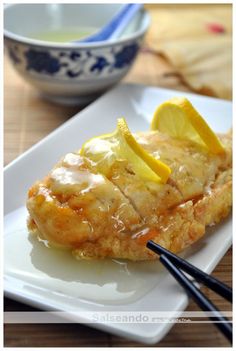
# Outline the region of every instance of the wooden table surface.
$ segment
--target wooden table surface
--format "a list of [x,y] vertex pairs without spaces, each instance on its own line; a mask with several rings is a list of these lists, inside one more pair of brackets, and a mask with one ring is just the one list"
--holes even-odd
[[[36,91],[21,79],[12,68],[7,58],[5,58],[4,101],[4,130],[5,134],[4,145],[5,164],[7,164],[38,141],[79,111],[79,107],[64,107],[52,104],[41,99]],[[142,347],[142,344],[131,341],[90,328],[85,325],[73,324],[30,324],[6,324],[4,331],[4,342],[6,347],[59,347],[118,346],[122,347],[129,346]],[[155,56],[144,49],[139,55],[131,71],[123,82],[143,83],[147,85],[158,86],[185,91],[191,91],[173,74],[173,70],[161,56]],[[165,347],[169,346],[182,347],[215,347],[229,346],[228,342],[212,324],[176,324],[169,333],[158,345]],[[212,274],[219,279],[230,285],[232,281],[232,253],[230,249]],[[36,310],[27,306],[5,297],[5,311],[15,311]],[[204,288],[203,289],[207,296],[222,310],[231,310],[231,305],[213,293]],[[188,311],[197,309],[192,301],[188,307]]]

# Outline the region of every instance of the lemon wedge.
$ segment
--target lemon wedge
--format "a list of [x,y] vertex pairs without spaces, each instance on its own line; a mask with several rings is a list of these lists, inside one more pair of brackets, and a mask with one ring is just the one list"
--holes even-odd
[[107,175],[111,166],[116,159],[125,159],[129,161],[135,173],[145,180],[147,180],[162,183],[166,183],[171,172],[170,168],[165,164],[159,160],[157,160],[140,146],[132,135],[124,118],[118,119],[117,127],[114,133],[102,135],[91,139],[84,144],[81,149],[80,154],[88,158],[96,164],[96,169],[106,175]]
[[184,139],[188,139],[198,143],[208,148],[209,151],[215,154],[218,154],[224,152],[224,148],[217,136],[202,117],[192,105],[189,100],[183,97],[177,97],[169,100],[161,104],[156,110],[153,117],[151,124],[151,130],[158,130],[163,133],[165,133],[173,137]]

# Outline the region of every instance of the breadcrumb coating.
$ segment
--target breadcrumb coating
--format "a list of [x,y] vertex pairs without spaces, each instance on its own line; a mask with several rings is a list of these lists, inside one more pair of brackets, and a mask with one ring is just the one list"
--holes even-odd
[[151,239],[173,252],[178,252],[195,242],[203,236],[208,225],[213,225],[219,222],[229,214],[232,203],[232,138],[230,133],[219,136],[225,148],[225,153],[220,155],[213,155],[202,147],[192,142],[172,138],[159,132],[147,132],[134,135],[137,141],[150,153],[156,158],[166,163],[173,170],[167,184],[161,184],[143,180],[140,176],[136,174],[127,160],[113,157],[110,165],[109,174],[105,176],[97,172],[96,164],[85,157],[80,156],[79,151],[67,154],[42,181],[36,182],[30,189],[28,194],[27,207],[30,215],[28,225],[29,231],[54,246],[70,249],[77,259],[90,259],[110,257],[134,260],[152,260],[158,258],[155,254],[146,248],[146,242]]

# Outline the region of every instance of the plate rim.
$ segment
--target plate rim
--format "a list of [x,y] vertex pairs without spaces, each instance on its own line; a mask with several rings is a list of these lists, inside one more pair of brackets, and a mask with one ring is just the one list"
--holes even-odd
[[86,111],[106,97],[120,89],[127,86],[136,87],[139,89],[144,89],[149,88],[153,89],[157,91],[163,91],[167,93],[175,93],[179,94],[182,93],[188,96],[192,96],[196,98],[207,100],[211,100],[215,102],[222,102],[227,104],[232,107],[233,105],[231,101],[225,99],[221,99],[214,97],[197,94],[190,92],[185,92],[183,91],[170,89],[149,85],[130,83],[123,83],[114,87],[107,92],[103,94],[93,102],[89,104],[80,111],[71,117],[66,121],[53,130],[48,134],[30,147],[4,167],[4,173],[12,166],[18,161],[39,146],[45,141],[51,138],[55,134],[66,126],[70,124],[72,121],[78,117],[78,115]]
[[[157,92],[161,91],[167,94],[184,94],[187,96],[207,101],[209,104],[209,100],[220,102],[226,103],[232,108],[232,102],[227,100],[196,94],[190,92],[186,92],[142,84],[124,83],[113,88],[104,94],[63,123],[43,138],[17,157],[4,167],[4,175],[16,164],[21,161],[21,159],[32,152],[42,144],[67,126],[69,126],[80,114],[94,106],[95,104],[99,104],[102,100],[110,95],[115,94],[117,90],[131,86],[143,90],[151,88]],[[153,337],[143,335],[131,334],[120,329],[115,328],[110,325],[101,323],[97,323],[90,325],[94,328],[117,335],[146,344],[150,345],[158,342],[167,334],[174,324],[166,324],[158,334],[151,336]],[[4,281],[4,295],[17,301],[22,302],[40,309],[45,308],[52,308],[51,304],[41,303],[31,296],[35,297],[35,295],[21,289],[20,294],[17,288],[14,293],[14,287],[11,289],[8,285],[7,281],[7,286],[5,285],[6,281]],[[230,239],[226,251],[217,257],[216,264],[212,264],[213,267],[209,267],[211,272],[228,250],[231,245]],[[188,306],[189,300],[186,294],[181,305],[183,310]]]

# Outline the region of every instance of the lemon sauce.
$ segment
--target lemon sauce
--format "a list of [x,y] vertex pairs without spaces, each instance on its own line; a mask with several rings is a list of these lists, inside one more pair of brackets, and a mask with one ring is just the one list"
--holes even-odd
[[97,28],[83,27],[66,27],[68,28],[49,29],[36,32],[32,32],[27,35],[29,38],[50,42],[55,42],[64,43],[72,41],[79,40],[88,36],[96,32]]
[[21,207],[7,215],[5,221],[5,237],[4,241],[5,249],[5,272],[8,280],[13,279],[23,285],[26,291],[59,301],[65,302],[65,298],[69,299],[70,307],[74,308],[84,303],[87,309],[89,303],[107,305],[120,305],[134,302],[144,296],[158,284],[161,284],[166,275],[164,270],[158,261],[142,262],[134,262],[123,260],[114,259],[92,260],[76,260],[69,250],[63,250],[46,245],[45,241],[37,240],[35,236],[29,234],[26,225],[26,218],[28,214],[25,207]]

